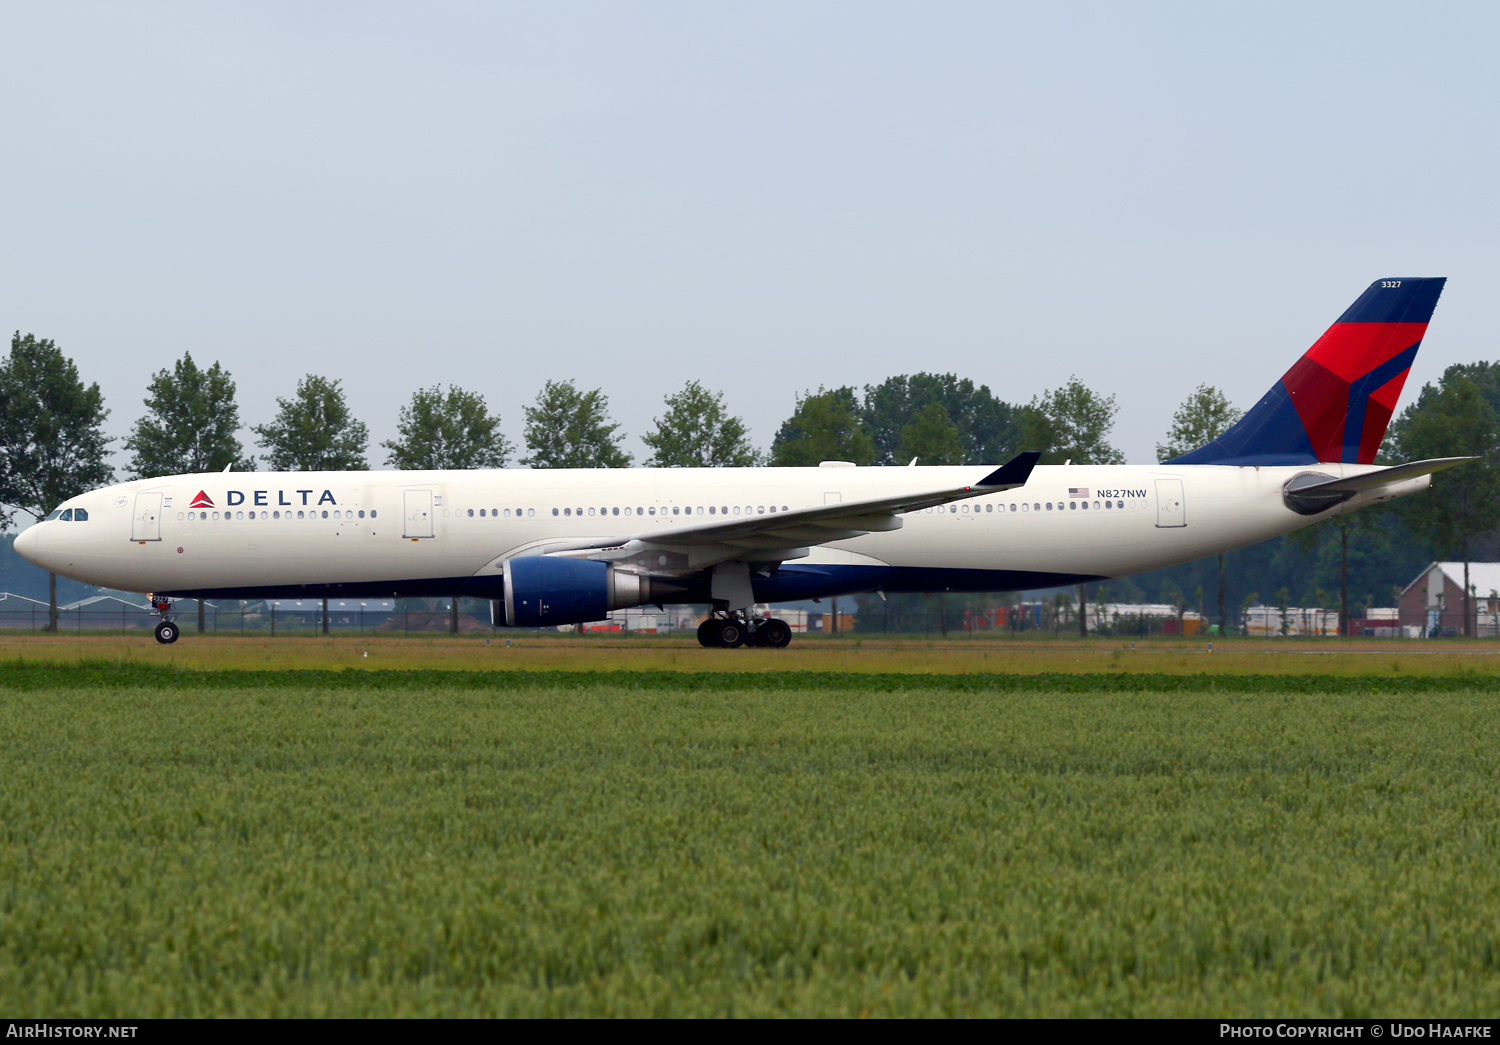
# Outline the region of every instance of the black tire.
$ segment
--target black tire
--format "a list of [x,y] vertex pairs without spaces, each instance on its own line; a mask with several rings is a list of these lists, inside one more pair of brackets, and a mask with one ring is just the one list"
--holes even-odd
[[711,618],[701,623],[697,631],[697,637],[700,645],[706,648],[714,648],[718,646],[717,636],[719,621]]
[[167,621],[163,621],[156,626],[155,631],[156,640],[162,644],[171,644],[177,641],[181,631],[175,623]]
[[787,647],[790,643],[792,636],[791,627],[783,620],[773,618],[762,622],[759,627],[757,635],[758,645],[768,648],[780,649]]
[[744,644],[748,636],[746,627],[738,621],[730,620],[723,620],[718,622],[717,637],[720,648],[737,648]]

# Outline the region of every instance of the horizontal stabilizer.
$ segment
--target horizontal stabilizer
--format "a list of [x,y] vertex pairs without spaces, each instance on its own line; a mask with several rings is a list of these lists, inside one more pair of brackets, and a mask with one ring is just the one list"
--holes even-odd
[[1412,462],[1344,478],[1335,478],[1310,474],[1301,475],[1288,482],[1283,492],[1287,505],[1299,514],[1312,515],[1333,507],[1361,493],[1402,481],[1430,474],[1476,459],[1472,457],[1453,457]]

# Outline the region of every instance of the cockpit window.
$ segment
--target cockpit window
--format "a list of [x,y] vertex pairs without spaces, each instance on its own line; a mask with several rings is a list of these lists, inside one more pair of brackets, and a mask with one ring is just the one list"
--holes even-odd
[[62,513],[61,510],[55,510],[49,514],[43,521],[50,521],[57,520]]
[[72,521],[73,513],[72,509],[62,511],[58,521]]
[[88,521],[88,514],[86,509],[80,508],[73,509],[73,521]]

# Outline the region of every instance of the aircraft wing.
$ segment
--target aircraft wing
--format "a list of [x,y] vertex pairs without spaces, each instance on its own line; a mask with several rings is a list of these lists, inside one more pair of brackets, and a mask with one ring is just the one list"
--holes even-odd
[[548,545],[543,554],[589,557],[625,558],[647,548],[686,553],[692,568],[751,554],[793,551],[815,545],[844,540],[870,533],[899,529],[903,525],[902,514],[1023,486],[1041,454],[1028,450],[970,485],[938,490],[915,491],[886,497],[812,506],[779,512],[642,531],[618,537]]

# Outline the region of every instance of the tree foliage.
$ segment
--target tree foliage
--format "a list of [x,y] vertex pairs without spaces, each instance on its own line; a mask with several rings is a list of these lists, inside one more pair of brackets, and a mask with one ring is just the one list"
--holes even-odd
[[863,425],[858,403],[853,389],[847,386],[831,390],[821,388],[816,392],[798,396],[794,414],[782,424],[772,443],[770,463],[775,466],[792,467],[815,466],[826,460],[848,461],[858,465],[876,464],[876,446]]
[[1243,416],[1243,411],[1233,406],[1218,388],[1202,383],[1176,410],[1165,443],[1157,443],[1157,461],[1162,462],[1184,455],[1205,445],[1220,436]]
[[385,462],[399,470],[504,468],[514,448],[500,431],[501,417],[489,413],[483,395],[450,385],[446,394],[438,386],[414,392],[410,403],[401,409],[398,425],[399,439],[380,444],[389,451]]
[[1041,451],[1043,464],[1060,464],[1070,460],[1075,464],[1124,464],[1124,455],[1107,442],[1117,409],[1114,396],[1103,396],[1090,389],[1073,376],[1065,385],[1032,399],[1020,412],[1021,443],[1024,449]]
[[109,439],[101,430],[108,413],[97,383],[84,386],[73,360],[66,358],[53,341],[14,333],[9,356],[0,367],[0,501],[40,520],[60,502],[113,481],[113,470],[107,460]]
[[580,392],[572,380],[558,382],[548,381],[538,395],[534,405],[524,408],[525,424],[524,437],[529,454],[520,462],[534,468],[588,468],[625,467],[631,463],[631,455],[618,446],[625,436],[618,431],[620,425],[609,417],[607,397],[598,389]]
[[[999,463],[1011,457],[1017,449],[1016,409],[993,395],[989,388],[953,374],[922,373],[890,377],[878,385],[866,386],[861,412],[864,425],[876,447],[876,464],[906,464],[913,455],[903,448],[906,428],[935,403],[940,404],[957,432],[963,450],[953,464]],[[923,455],[921,463],[940,463]],[[928,414],[927,424],[934,423],[936,414]],[[945,450],[942,456],[946,459],[954,456]]]
[[1479,383],[1460,367],[1450,367],[1437,386],[1427,385],[1390,428],[1386,449],[1397,462],[1471,455],[1479,459],[1433,476],[1432,489],[1401,501],[1400,510],[1405,523],[1416,533],[1431,542],[1439,555],[1457,554],[1467,562],[1470,542],[1500,522],[1500,473],[1494,458],[1500,447],[1500,419],[1485,397]]
[[339,381],[309,374],[299,381],[292,399],[278,398],[279,411],[272,422],[252,428],[258,437],[258,444],[267,450],[266,461],[271,469],[279,471],[358,470],[369,467],[364,455],[369,441],[367,426],[352,417]]
[[652,420],[656,427],[641,438],[653,452],[646,464],[657,467],[749,467],[760,463],[761,455],[749,442],[747,430],[741,418],[729,414],[722,393],[711,393],[696,381],[689,381],[680,392],[666,397],[667,410],[664,416]]
[[959,429],[954,423],[941,402],[932,400],[901,429],[901,441],[899,445],[899,456],[906,464],[915,459],[920,465],[962,465],[968,453]]
[[235,397],[236,383],[217,361],[207,370],[199,369],[188,352],[170,370],[162,369],[153,376],[144,402],[149,412],[138,420],[123,447],[133,453],[128,466],[133,478],[216,471],[233,464],[241,470],[253,470],[254,460],[242,457],[243,447],[236,436],[241,424]]

